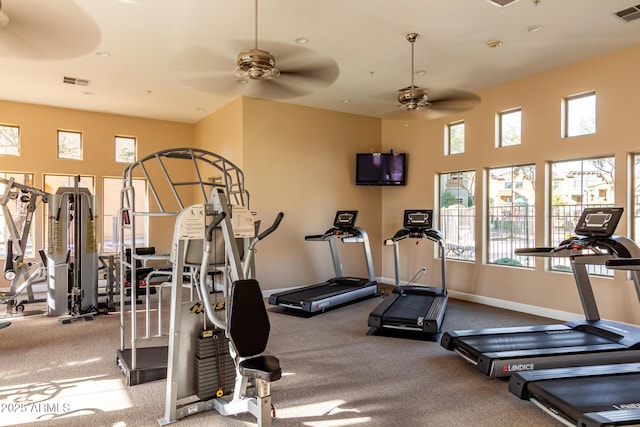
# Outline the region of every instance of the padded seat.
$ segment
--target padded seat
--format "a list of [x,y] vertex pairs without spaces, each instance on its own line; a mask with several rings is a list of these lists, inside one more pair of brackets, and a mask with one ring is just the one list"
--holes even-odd
[[281,379],[281,368],[278,360],[275,356],[262,354],[266,348],[270,331],[270,324],[259,283],[253,279],[234,281],[232,289],[229,322],[228,327],[230,339],[237,353],[242,359],[239,365],[239,371],[243,376],[250,377],[269,383]]
[[263,355],[244,360],[239,365],[239,371],[244,376],[255,378],[268,382],[272,382],[280,379],[282,371],[279,363],[279,359],[270,355]]

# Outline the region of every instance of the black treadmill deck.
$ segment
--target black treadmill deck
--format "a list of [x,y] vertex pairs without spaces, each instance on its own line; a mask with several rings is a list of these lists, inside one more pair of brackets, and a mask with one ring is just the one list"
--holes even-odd
[[562,324],[461,331],[444,333],[440,343],[443,347],[457,352],[465,359],[475,365],[484,374],[490,377],[501,377],[510,376],[517,372],[565,367],[590,365],[597,359],[601,364],[629,362],[635,355],[628,351],[638,348],[637,334],[632,330],[625,336],[615,334],[610,331],[615,322],[608,321],[586,322],[587,321]]
[[377,330],[386,329],[402,330],[430,334],[439,334],[447,303],[447,294],[443,289],[426,286],[399,286],[377,307],[369,314],[368,326]]
[[274,294],[269,297],[269,304],[276,305],[289,309],[298,310],[311,313],[320,312],[368,297],[372,297],[376,295],[377,287],[377,282],[368,280],[363,278],[349,277],[343,277],[339,278],[333,278],[325,282],[301,288]]
[[569,329],[565,331],[541,331],[521,333],[513,333],[490,335],[484,335],[472,336],[457,340],[459,347],[472,357],[477,357],[481,354],[532,350],[571,347],[601,345],[611,344],[612,340],[604,337],[577,330]]
[[586,413],[609,411],[615,411],[625,409],[640,409],[640,373],[602,377],[580,378],[563,378],[529,383],[528,390],[530,395],[544,405],[572,421],[576,424],[581,416]]
[[296,304],[302,301],[311,301],[320,298],[325,298],[351,291],[356,288],[360,288],[367,283],[368,280],[356,278],[341,278],[339,279],[333,279],[329,281],[307,287],[284,294],[278,297],[278,301],[285,303]]

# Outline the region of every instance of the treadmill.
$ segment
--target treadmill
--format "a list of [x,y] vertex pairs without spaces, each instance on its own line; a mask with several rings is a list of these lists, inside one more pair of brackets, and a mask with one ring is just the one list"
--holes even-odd
[[[640,425],[640,351],[635,350],[628,353],[635,353],[635,363],[626,363],[551,369],[519,373],[511,377],[509,383],[509,391],[521,399],[530,401],[557,420],[568,426],[590,427],[597,426],[617,426]],[[630,270],[634,272],[640,270],[640,258],[614,259],[607,261],[606,266],[611,269]]]
[[[321,283],[271,294],[269,298],[269,304],[281,307],[291,312],[308,313],[319,313],[331,308],[354,302],[377,294],[377,282],[375,277],[371,252],[368,236],[365,230],[355,226],[358,210],[341,210],[336,213],[333,226],[322,235],[305,236],[305,241],[325,241],[329,243],[335,273],[335,277]],[[363,245],[368,277],[364,278],[343,276],[337,244],[338,239],[344,243],[359,243]]]
[[[554,368],[630,362],[637,358],[637,354],[626,350],[640,349],[640,328],[612,321],[600,319],[587,268],[588,265],[604,265],[607,261],[627,258],[637,258],[640,254],[640,248],[631,239],[613,234],[623,212],[622,207],[596,208],[584,208],[575,230],[575,236],[565,240],[557,247],[522,248],[515,251],[519,255],[550,257],[569,257],[585,316],[585,320],[573,321],[556,325],[499,328],[445,332],[441,340],[442,346],[457,353],[489,377],[508,377],[517,372]],[[632,277],[640,298],[640,281],[633,271]]]
[[[448,300],[445,282],[444,236],[439,230],[432,228],[433,210],[404,210],[404,227],[400,230],[390,239],[385,240],[385,246],[393,246],[394,250],[395,274],[395,289],[369,314],[368,325],[371,329],[369,334],[399,331],[427,334],[436,334],[440,332]],[[407,238],[416,239],[428,239],[438,244],[442,278],[442,287],[436,287],[417,285],[412,285],[413,278],[408,284],[401,285],[399,275],[399,253],[398,242]]]

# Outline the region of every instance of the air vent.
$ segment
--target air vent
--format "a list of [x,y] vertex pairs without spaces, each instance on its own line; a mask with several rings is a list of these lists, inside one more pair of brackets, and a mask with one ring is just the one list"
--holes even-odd
[[72,77],[64,76],[63,79],[63,83],[68,84],[82,86],[88,86],[90,82],[89,81],[89,80]]
[[487,0],[491,3],[498,6],[503,7],[509,5],[518,1],[519,0]]
[[620,11],[614,13],[614,15],[627,22],[629,22],[637,19],[640,18],[640,4],[639,4]]

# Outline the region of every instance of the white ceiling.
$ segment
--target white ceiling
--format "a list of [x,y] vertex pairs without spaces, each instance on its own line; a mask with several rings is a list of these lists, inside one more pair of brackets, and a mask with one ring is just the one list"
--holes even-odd
[[[396,91],[411,84],[411,49],[404,35],[410,32],[421,33],[415,45],[415,69],[427,72],[423,75],[415,75],[415,84],[426,88],[434,98],[450,89],[476,90],[640,43],[640,20],[626,22],[612,14],[633,5],[640,0],[519,0],[503,8],[485,0],[259,0],[258,47],[271,51],[279,67],[312,66],[325,60],[335,61],[340,73],[332,84],[305,87],[312,93],[277,100],[345,112],[381,117],[397,109]],[[238,51],[253,48],[255,0],[2,0],[2,9],[10,18],[9,24],[0,30],[0,99],[190,123],[198,121],[242,94],[260,96],[257,80],[241,85],[233,72]],[[62,84],[64,76],[88,80],[88,86]],[[488,40],[502,40],[502,47],[488,48]],[[310,40],[304,47],[293,42],[301,36]],[[526,32],[527,26],[542,25],[539,32]],[[109,57],[98,56],[98,52],[109,52]]]

